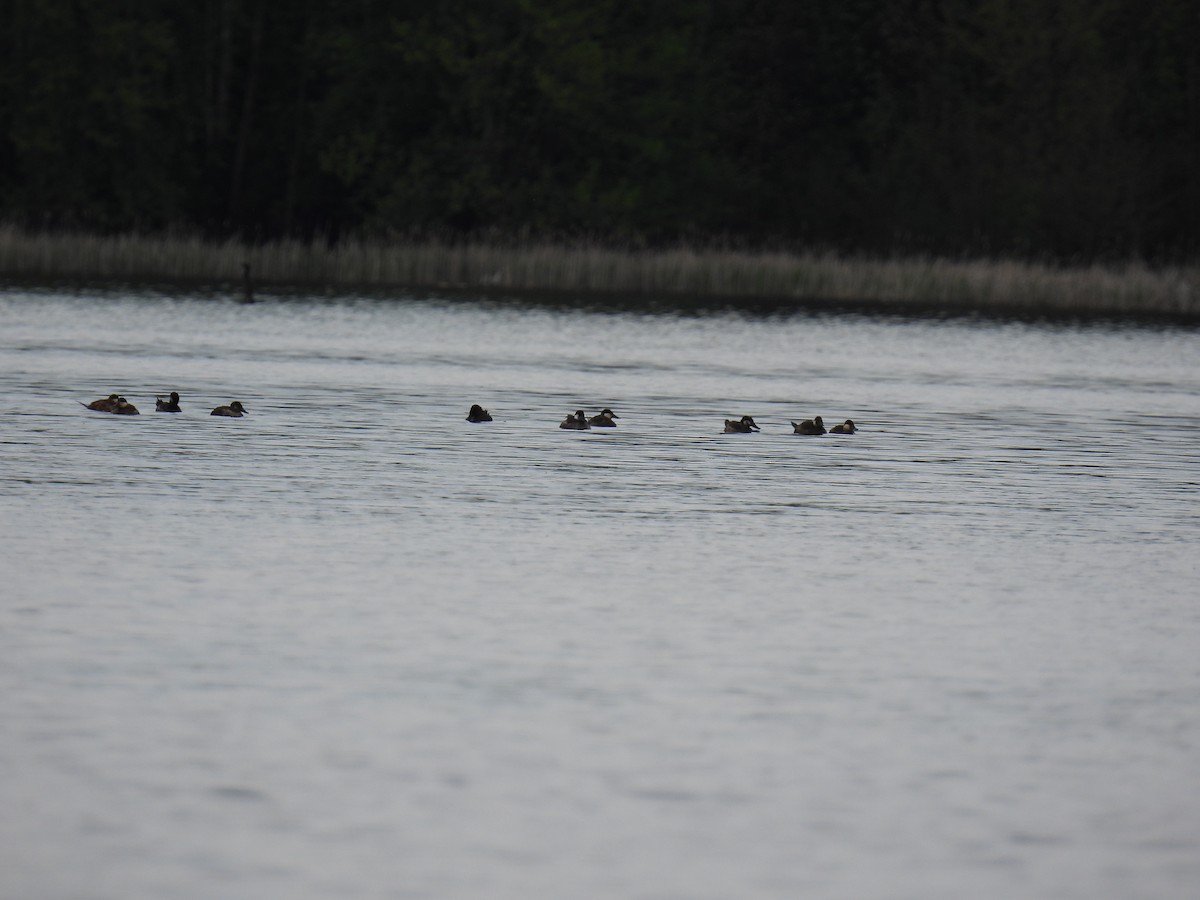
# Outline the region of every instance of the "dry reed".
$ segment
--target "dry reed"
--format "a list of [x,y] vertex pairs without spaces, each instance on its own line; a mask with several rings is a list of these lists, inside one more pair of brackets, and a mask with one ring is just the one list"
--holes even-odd
[[243,262],[248,262],[258,284],[304,284],[340,287],[370,286],[692,297],[710,297],[925,306],[935,308],[986,310],[1034,310],[1050,312],[1200,315],[1200,266],[1152,267],[1142,263],[1064,267],[1010,260],[872,259],[817,252],[793,253],[694,249],[620,250],[594,245],[557,245],[533,242],[511,246],[482,243],[451,244],[434,241],[345,240],[335,245],[284,240],[257,245],[172,234],[103,236],[28,231],[9,225],[0,226],[0,278],[111,281],[169,281],[215,284],[240,282]]

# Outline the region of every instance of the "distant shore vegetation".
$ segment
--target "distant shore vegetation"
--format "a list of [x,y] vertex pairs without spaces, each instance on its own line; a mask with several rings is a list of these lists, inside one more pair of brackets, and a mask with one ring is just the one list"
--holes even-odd
[[[10,0],[0,14],[0,219],[28,229],[115,235],[185,229],[212,239],[238,238],[259,247],[258,273],[341,281],[571,283],[584,289],[922,297],[1114,297],[1155,295],[1163,306],[1180,298],[1174,276],[1118,265],[1084,270],[945,262],[969,258],[1190,264],[1200,258],[1200,9],[1195,0],[956,0],[764,2],[760,0],[358,0],[352,2]],[[488,250],[488,235],[570,235],[565,252],[554,240]],[[836,253],[711,252],[726,235],[738,247],[836,247]],[[401,248],[347,235],[445,235]],[[182,262],[187,240],[164,240],[188,273],[211,266]],[[111,237],[95,246],[116,248],[133,239]],[[601,235],[607,250],[573,239]],[[195,259],[212,251],[198,240]]]
[[876,258],[825,251],[736,249],[710,245],[651,248],[624,248],[598,242],[523,239],[463,241],[428,239],[349,239],[332,242],[283,239],[253,244],[234,239],[218,240],[180,234],[107,236],[61,232],[36,232],[10,225],[0,227],[0,277],[15,281],[59,282],[180,283],[241,290],[247,269],[255,287],[386,288],[461,291],[483,294],[555,293],[676,299],[686,298],[858,305],[883,308],[917,307],[947,311],[1028,312],[1200,317],[1200,265],[1153,266],[1143,262],[1064,265],[1008,259],[962,259],[927,257]]

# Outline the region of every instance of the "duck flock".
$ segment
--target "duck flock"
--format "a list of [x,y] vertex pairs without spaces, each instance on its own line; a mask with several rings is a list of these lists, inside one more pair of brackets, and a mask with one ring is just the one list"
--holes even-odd
[[[81,404],[90,410],[118,415],[140,415],[138,408],[124,397],[114,393],[105,398],[98,399],[88,404]],[[156,412],[171,413],[178,413],[182,411],[180,404],[180,395],[173,391],[169,395],[156,397]],[[249,413],[240,401],[235,400],[229,404],[216,407],[210,412],[211,416],[242,417]]]
[[[615,428],[619,417],[610,408],[605,408],[590,418],[583,409],[567,415],[559,425],[559,429],[588,430],[592,428]],[[822,417],[818,415],[810,419],[791,423],[795,434],[815,436],[826,434],[854,434],[857,429],[851,418],[826,430]],[[139,415],[139,410],[124,397],[115,393],[84,405],[89,410],[119,415]],[[744,415],[739,419],[724,419],[724,433],[752,433],[760,430],[752,416]],[[168,395],[156,397],[156,412],[171,413],[181,412],[180,395],[173,391]],[[241,417],[249,413],[240,401],[212,408],[211,416]],[[472,423],[484,423],[494,421],[489,412],[478,404],[472,404],[465,419]]]

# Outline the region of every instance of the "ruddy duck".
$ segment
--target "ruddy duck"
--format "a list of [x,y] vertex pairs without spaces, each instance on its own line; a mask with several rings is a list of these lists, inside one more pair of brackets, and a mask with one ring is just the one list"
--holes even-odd
[[210,415],[214,416],[241,417],[249,413],[243,406],[240,401],[234,401],[226,406],[219,406],[211,411]]
[[605,408],[599,414],[588,419],[588,424],[592,427],[617,427],[613,420],[619,418],[611,409]]
[[473,404],[470,408],[466,421],[474,423],[487,422],[494,421],[488,411],[477,404]]
[[573,416],[569,415],[561,422],[559,427],[563,429],[586,430],[590,428],[587,417],[583,410],[577,410]]
[[724,426],[724,433],[750,433],[760,430],[752,417],[748,415],[744,415],[740,420],[725,420]]
[[854,434],[856,431],[856,427],[853,421],[847,418],[844,423],[835,425],[829,429],[829,433],[838,434]]
[[170,393],[169,398],[164,399],[162,396],[156,397],[156,412],[162,412],[174,413],[181,412],[181,408],[179,404],[179,394],[174,391]]
[[118,395],[114,393],[107,398],[98,399],[88,404],[80,404],[85,406],[88,410],[107,412],[111,413],[115,411],[116,405],[119,399]]
[[111,412],[118,415],[139,415],[139,411],[134,405],[130,403],[123,397],[118,397],[115,405]]
[[801,422],[792,422],[794,433],[805,435],[821,435],[826,433],[823,423],[822,417],[819,415],[810,420],[805,420]]

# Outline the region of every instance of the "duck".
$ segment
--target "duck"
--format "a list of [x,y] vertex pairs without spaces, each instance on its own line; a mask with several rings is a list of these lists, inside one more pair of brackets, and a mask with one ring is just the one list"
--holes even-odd
[[156,399],[156,412],[161,412],[174,413],[181,412],[181,408],[179,404],[179,393],[172,391],[167,399],[159,395]]
[[619,418],[611,409],[605,408],[598,414],[588,419],[589,426],[594,427],[617,427],[613,420]]
[[477,404],[473,404],[470,409],[466,418],[466,421],[474,423],[487,422],[493,421],[492,417],[488,411]]
[[115,405],[111,410],[112,413],[119,415],[140,415],[139,411],[134,405],[130,403],[123,397],[118,397]]
[[219,406],[213,409],[210,415],[214,416],[241,417],[249,413],[243,406],[240,401],[234,401],[226,406]]
[[793,421],[792,424],[795,434],[810,435],[821,435],[826,433],[823,423],[822,417],[819,415],[810,420],[804,420],[798,423]]
[[105,398],[98,399],[88,404],[84,404],[80,401],[86,408],[93,411],[114,412],[118,401],[120,399],[118,395],[114,393]]
[[724,433],[750,433],[760,430],[752,417],[748,415],[743,415],[740,420],[725,420],[724,425]]
[[560,423],[559,427],[563,429],[586,430],[590,428],[587,417],[583,410],[577,410],[573,416],[569,415]]
[[847,419],[844,423],[836,424],[829,429],[829,433],[838,434],[854,434],[857,430],[853,420]]

